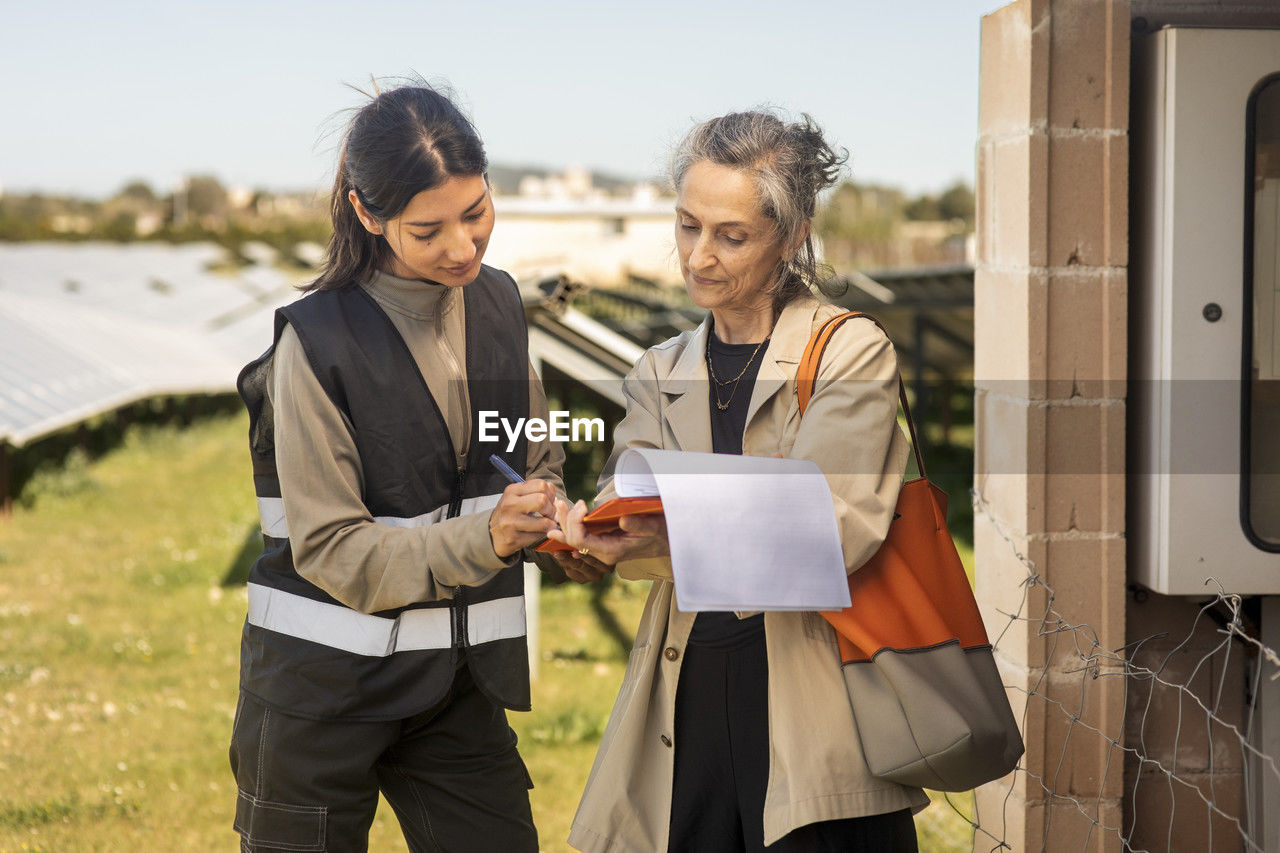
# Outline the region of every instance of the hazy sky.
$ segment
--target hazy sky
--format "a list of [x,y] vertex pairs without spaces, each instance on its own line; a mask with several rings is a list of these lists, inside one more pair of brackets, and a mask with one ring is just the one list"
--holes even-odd
[[980,18],[1005,0],[789,0],[779,3],[690,0],[628,3],[514,0],[241,2],[194,3],[183,0],[37,3],[1,0],[0,187],[108,195],[132,177],[169,189],[184,173],[213,173],[230,185],[304,189],[330,182],[342,111],[363,101],[342,83],[365,84],[370,75],[417,74],[450,81],[479,127],[493,162],[561,167],[575,164],[636,178],[661,173],[670,145],[692,121],[765,102],[812,114],[836,141],[849,149],[855,179],[896,184],[914,192],[941,188],[957,178],[972,180],[976,131]]

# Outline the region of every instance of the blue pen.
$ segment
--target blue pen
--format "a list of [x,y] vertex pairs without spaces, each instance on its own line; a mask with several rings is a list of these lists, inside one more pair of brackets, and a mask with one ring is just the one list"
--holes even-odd
[[513,483],[520,483],[525,482],[525,479],[506,463],[497,453],[489,455],[489,460],[497,470]]
[[[496,453],[489,456],[490,463],[502,474],[513,483],[520,483],[525,482],[525,478],[518,473],[499,456]],[[534,512],[532,515],[539,518],[545,517],[540,513]]]

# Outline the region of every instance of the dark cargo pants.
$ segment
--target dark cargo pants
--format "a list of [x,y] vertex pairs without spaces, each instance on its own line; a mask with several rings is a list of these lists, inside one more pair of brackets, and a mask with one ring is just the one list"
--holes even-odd
[[386,722],[356,722],[304,719],[283,714],[242,693],[233,730],[230,758],[238,789],[235,829],[241,834],[241,851],[366,851],[380,790],[394,809],[411,851],[496,851],[518,853],[539,849],[528,796],[530,781],[503,709],[493,705],[475,686],[465,665],[458,671],[449,695],[437,706],[409,719]]

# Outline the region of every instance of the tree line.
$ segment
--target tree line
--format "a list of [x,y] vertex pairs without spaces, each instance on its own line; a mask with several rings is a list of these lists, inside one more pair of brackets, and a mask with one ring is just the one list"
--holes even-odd
[[[129,181],[107,199],[97,200],[38,192],[0,195],[0,241],[73,241],[100,240],[126,242],[142,239],[172,242],[213,241],[237,252],[249,241],[264,242],[290,257],[300,243],[325,243],[329,233],[326,193],[314,191],[290,193],[230,190],[212,175],[192,175],[173,191],[160,193],[144,180]],[[968,184],[959,181],[939,192],[910,195],[895,187],[845,181],[829,195],[814,224],[824,246],[828,262],[839,268],[878,268],[966,261],[966,241],[974,228],[974,194]],[[516,184],[507,171],[498,176],[498,190]]]

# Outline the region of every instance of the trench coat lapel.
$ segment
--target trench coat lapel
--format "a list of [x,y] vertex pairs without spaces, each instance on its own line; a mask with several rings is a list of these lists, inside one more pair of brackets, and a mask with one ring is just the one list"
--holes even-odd
[[[710,452],[712,448],[710,427],[709,380],[705,356],[710,327],[709,313],[689,340],[669,374],[660,381],[660,390],[667,400],[665,417],[680,450]],[[749,405],[746,423],[748,431],[754,417],[776,395],[790,387],[810,336],[815,314],[822,303],[812,298],[799,298],[788,304],[781,313],[773,331],[769,346],[764,351]]]
[[709,379],[705,358],[710,318],[710,314],[696,329],[668,375],[659,380],[659,389],[666,399],[666,410],[664,414],[677,445],[676,450],[711,452],[712,448],[708,391]]
[[820,304],[816,299],[801,298],[792,301],[783,309],[773,331],[769,345],[764,352],[748,409],[746,425],[748,431],[755,415],[777,394],[787,388],[796,374],[797,368],[811,335],[811,329],[816,311]]

